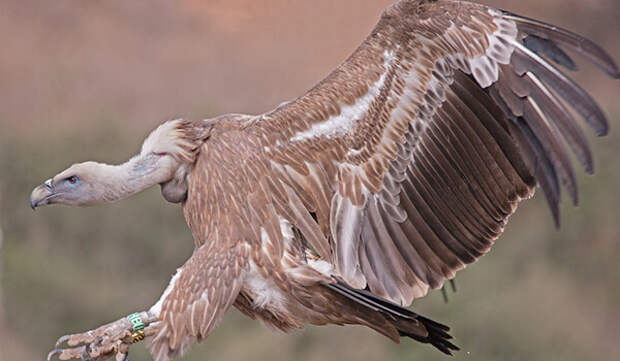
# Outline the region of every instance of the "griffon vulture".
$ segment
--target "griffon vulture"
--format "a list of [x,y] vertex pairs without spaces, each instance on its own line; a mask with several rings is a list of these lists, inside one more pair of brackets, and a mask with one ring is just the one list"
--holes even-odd
[[[404,308],[454,277],[456,272],[488,252],[521,200],[530,198],[539,185],[558,224],[561,187],[577,205],[578,191],[570,155],[571,151],[588,174],[593,172],[592,154],[575,116],[584,120],[599,136],[608,133],[607,119],[590,95],[558,68],[577,70],[568,53],[579,53],[613,78],[620,78],[620,71],[609,55],[596,44],[570,31],[475,3],[453,0],[402,0],[386,9],[371,34],[346,61],[306,94],[271,111],[257,116],[232,114],[203,121],[174,120],[162,124],[147,137],[139,154],[120,166],[89,162],[76,164],[43,183],[31,193],[32,208],[48,204],[87,206],[116,201],[158,184],[166,201],[180,203],[196,244],[193,255],[179,268],[160,298],[151,308],[88,332],[61,337],[50,357],[124,360],[131,343],[146,338],[155,361],[175,359],[196,342],[206,338],[230,306],[277,329],[288,331],[302,328],[306,324],[362,324],[397,342],[404,336],[432,345],[447,355],[458,349],[450,340],[447,327]],[[65,341],[74,348],[58,348]]]

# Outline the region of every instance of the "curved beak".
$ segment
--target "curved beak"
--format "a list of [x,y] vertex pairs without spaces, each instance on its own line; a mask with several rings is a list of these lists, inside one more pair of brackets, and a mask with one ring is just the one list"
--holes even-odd
[[40,206],[50,204],[50,200],[59,195],[55,191],[52,179],[50,179],[45,182],[33,190],[30,197],[30,205],[33,210]]

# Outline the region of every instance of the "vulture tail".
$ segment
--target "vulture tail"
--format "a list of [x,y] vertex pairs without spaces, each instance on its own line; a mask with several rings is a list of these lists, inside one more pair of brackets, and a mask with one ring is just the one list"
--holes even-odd
[[413,312],[392,302],[377,296],[366,290],[362,290],[353,288],[340,279],[333,283],[321,282],[322,285],[356,303],[369,309],[380,313],[398,332],[399,336],[406,336],[423,343],[429,343],[445,354],[452,355],[452,352],[460,350],[459,347],[450,342],[452,336],[448,333],[450,329],[449,327],[424,317]]

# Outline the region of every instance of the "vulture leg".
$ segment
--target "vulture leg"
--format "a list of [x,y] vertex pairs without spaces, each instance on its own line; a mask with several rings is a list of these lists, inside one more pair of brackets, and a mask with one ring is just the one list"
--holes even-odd
[[[150,336],[156,325],[158,320],[157,316],[149,312],[139,312],[139,319],[144,327],[136,326],[130,320],[131,316],[125,317],[118,320],[91,330],[81,333],[66,335],[59,338],[56,343],[56,348],[49,353],[47,359],[49,361],[56,356],[61,360],[79,359],[93,361],[101,361],[109,358],[115,356],[116,361],[126,361],[130,345],[143,340],[146,336]],[[70,348],[61,348],[62,344],[66,342]]]
[[[441,289],[442,296],[445,304],[449,302],[447,287],[447,284],[444,284]],[[453,293],[456,293],[456,284],[454,279],[450,279],[449,282]]]

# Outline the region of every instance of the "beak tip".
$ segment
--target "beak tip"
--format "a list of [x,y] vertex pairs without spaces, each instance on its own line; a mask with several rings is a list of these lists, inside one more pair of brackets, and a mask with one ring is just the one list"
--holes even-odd
[[45,181],[47,182],[35,188],[31,193],[29,199],[29,203],[30,207],[34,210],[39,207],[47,205],[52,203],[51,199],[58,195],[54,191],[53,187],[46,183],[50,181]]
[[41,187],[36,187],[32,192],[29,199],[29,204],[32,210],[34,210],[43,203],[41,199],[44,199],[45,194],[42,192]]

